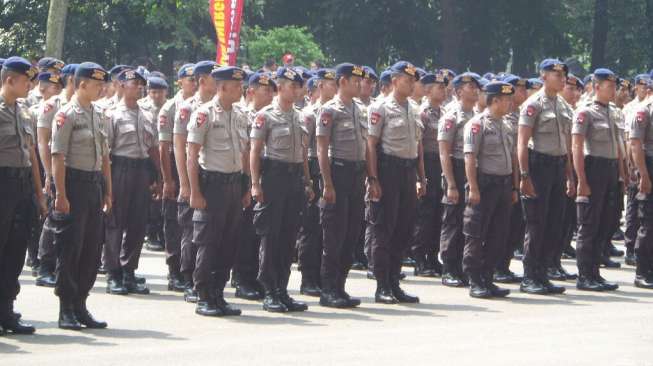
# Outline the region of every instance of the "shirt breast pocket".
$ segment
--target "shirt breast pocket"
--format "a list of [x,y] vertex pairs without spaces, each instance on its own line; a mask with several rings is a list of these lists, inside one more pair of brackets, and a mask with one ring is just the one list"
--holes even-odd
[[607,123],[597,123],[592,125],[592,139],[596,141],[605,142],[609,141],[610,139],[610,129]]
[[72,143],[77,144],[86,145],[90,145],[92,141],[93,137],[92,131],[88,128],[84,127],[80,127],[82,128],[74,129],[71,138]]
[[552,111],[547,111],[542,113],[540,120],[538,124],[537,131],[539,133],[545,133],[547,134],[556,132],[557,124],[556,114]]
[[484,153],[488,155],[498,155],[502,154],[503,147],[501,139],[497,131],[483,136]]
[[271,133],[272,147],[278,149],[289,149],[291,146],[291,132],[289,126],[279,126],[272,129]]
[[137,144],[137,131],[136,126],[126,121],[124,122],[120,122],[117,129],[119,140],[122,144],[129,145]]
[[394,118],[389,121],[387,127],[387,138],[394,140],[401,140],[405,139],[408,135],[406,123],[402,118]]
[[336,133],[336,138],[340,141],[351,141],[355,139],[355,132],[354,127],[352,122],[345,122],[340,125],[336,130],[335,135]]
[[230,141],[229,136],[224,126],[217,126],[219,127],[214,126],[211,130],[209,137],[210,137],[211,145],[213,150],[223,151],[228,150],[232,147]]

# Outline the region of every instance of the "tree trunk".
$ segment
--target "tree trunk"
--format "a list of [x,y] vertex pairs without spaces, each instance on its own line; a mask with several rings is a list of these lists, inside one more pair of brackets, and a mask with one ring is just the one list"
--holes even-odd
[[461,30],[459,26],[459,20],[456,14],[456,0],[442,0],[441,3],[442,14],[440,38],[441,42],[441,59],[439,63],[436,59],[436,64],[440,64],[442,67],[453,68],[459,73],[461,64],[458,49],[459,51],[461,36]]
[[69,2],[69,0],[50,0],[49,13],[48,13],[46,37],[46,50],[45,52],[46,56],[55,57],[61,59],[63,54],[63,48],[67,13]]
[[607,37],[609,29],[608,6],[608,0],[595,0],[592,46],[591,57],[592,70],[605,65],[605,50],[607,41]]

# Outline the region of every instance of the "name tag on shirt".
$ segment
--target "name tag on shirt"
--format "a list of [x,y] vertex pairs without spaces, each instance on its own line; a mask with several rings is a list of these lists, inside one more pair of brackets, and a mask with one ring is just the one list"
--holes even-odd
[[134,132],[136,131],[136,127],[133,125],[129,124],[126,124],[119,126],[119,131],[121,134],[125,133]]

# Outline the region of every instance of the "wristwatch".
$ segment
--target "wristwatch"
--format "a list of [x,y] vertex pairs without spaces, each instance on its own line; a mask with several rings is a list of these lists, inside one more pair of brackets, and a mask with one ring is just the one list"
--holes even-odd
[[367,178],[367,182],[369,183],[375,181],[376,181],[379,179],[375,176],[368,176]]
[[530,177],[529,173],[525,171],[521,171],[520,174],[520,178],[523,179],[528,179]]

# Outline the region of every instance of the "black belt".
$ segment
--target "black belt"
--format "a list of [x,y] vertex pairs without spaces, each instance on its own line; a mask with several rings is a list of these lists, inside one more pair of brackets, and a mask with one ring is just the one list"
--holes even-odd
[[263,163],[264,170],[270,170],[287,172],[292,175],[304,175],[303,167],[303,163],[292,163],[275,160],[269,159],[265,159]]
[[332,158],[331,161],[332,165],[344,168],[347,168],[352,169],[357,172],[366,170],[366,161],[352,161],[341,159],[336,158]]
[[213,183],[217,182],[224,183],[242,183],[242,172],[230,173],[226,173],[218,172],[214,171],[200,170],[200,178],[204,181],[208,183]]
[[117,165],[126,166],[132,168],[140,168],[147,167],[149,163],[149,158],[131,158],[119,156],[112,155],[111,160],[112,164]]
[[512,175],[497,175],[482,173],[479,172],[478,178],[479,184],[483,183],[494,184],[511,184],[512,186],[512,179],[513,179]]
[[588,165],[593,165],[610,167],[611,168],[618,167],[618,159],[613,159],[588,155],[586,156],[585,157],[585,164]]
[[550,164],[562,164],[566,163],[567,157],[566,155],[559,156],[555,156],[538,152],[529,148],[529,157],[530,161],[539,163]]
[[451,158],[452,166],[455,168],[462,168],[464,169],[465,164],[464,159],[453,158],[453,157]]
[[103,181],[103,176],[101,172],[97,171],[85,171],[68,167],[66,169],[66,180],[72,180],[86,182],[95,183],[99,183]]
[[402,167],[407,168],[415,168],[417,165],[417,159],[405,159],[385,154],[381,154],[379,159],[382,165],[390,165]]
[[438,163],[440,159],[439,157],[439,153],[435,152],[424,152],[424,160],[434,161],[438,161]]
[[0,177],[11,179],[25,179],[31,177],[31,167],[0,167]]

